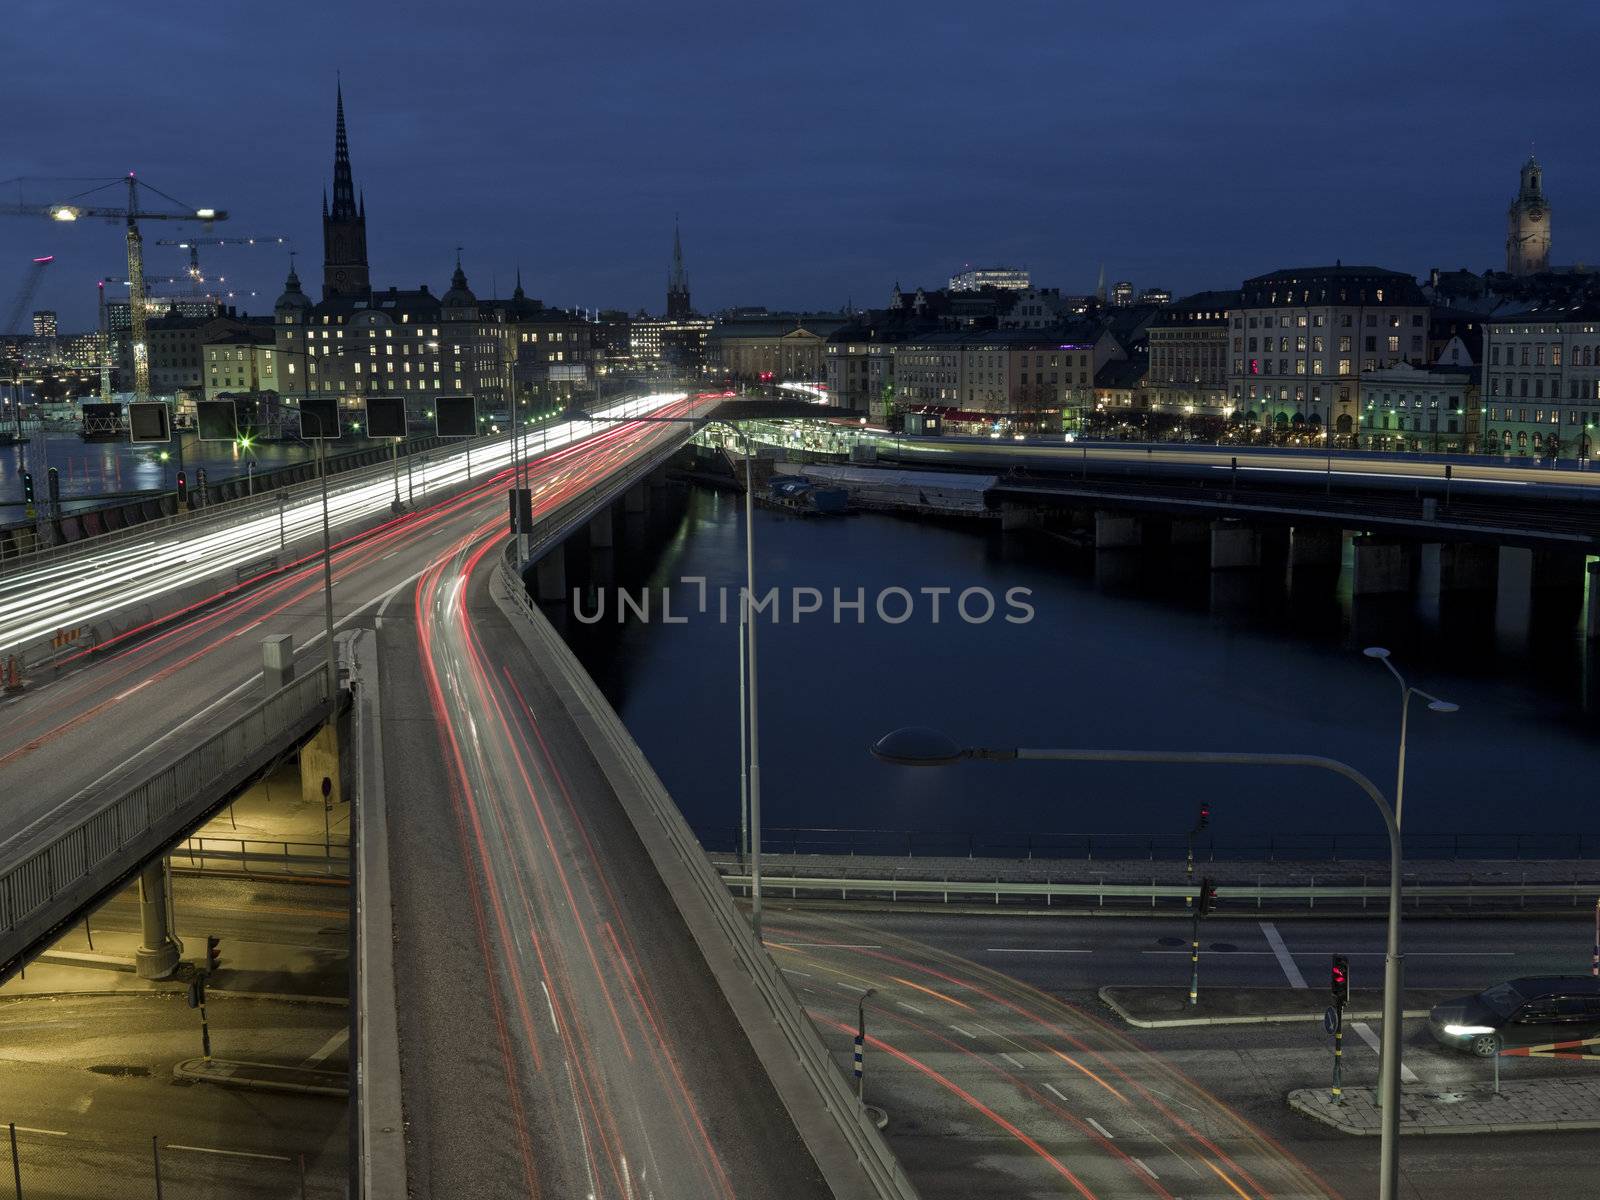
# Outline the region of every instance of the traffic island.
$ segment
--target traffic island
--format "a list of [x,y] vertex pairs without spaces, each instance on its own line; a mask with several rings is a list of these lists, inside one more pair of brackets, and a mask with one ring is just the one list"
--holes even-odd
[[174,1079],[187,1082],[201,1082],[232,1088],[327,1096],[342,1098],[348,1096],[348,1078],[346,1072],[285,1065],[200,1057],[178,1062],[174,1068]]
[[[1472,1084],[1448,1090],[1403,1087],[1399,1126],[1400,1134],[1471,1134],[1600,1130],[1600,1079],[1543,1079],[1500,1083],[1498,1094],[1491,1083]],[[1382,1110],[1377,1106],[1373,1087],[1344,1088],[1343,1103],[1336,1103],[1326,1088],[1292,1090],[1287,1097],[1289,1108],[1350,1135],[1375,1137],[1381,1133]]]
[[[1137,1028],[1160,1028],[1211,1025],[1322,1021],[1329,1001],[1327,992],[1306,988],[1220,987],[1201,986],[1196,1005],[1189,1004],[1187,986],[1106,986],[1097,990],[1101,1001],[1126,1023]],[[1431,1006],[1458,995],[1460,990],[1405,989],[1402,1000],[1404,1018],[1426,1017]],[[1382,992],[1377,989],[1355,989],[1344,1013],[1345,1020],[1374,1020],[1382,1018]]]

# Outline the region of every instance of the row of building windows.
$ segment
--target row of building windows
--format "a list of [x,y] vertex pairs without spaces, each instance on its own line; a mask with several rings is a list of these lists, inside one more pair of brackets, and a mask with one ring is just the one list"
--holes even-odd
[[[1300,314],[1294,317],[1265,315],[1260,317],[1252,316],[1246,318],[1235,316],[1232,323],[1233,329],[1252,328],[1268,328],[1323,328],[1326,317],[1322,314]],[[1338,314],[1336,325],[1340,328],[1354,328],[1354,313]],[[1402,324],[1399,314],[1390,314],[1385,321],[1388,328],[1400,328]],[[1379,318],[1377,314],[1366,314],[1364,323],[1367,328],[1379,328]],[[1414,328],[1424,327],[1424,317],[1420,314],[1412,314],[1410,325]]]
[[[1491,376],[1490,381],[1490,395],[1540,399],[1545,398],[1560,399],[1560,381],[1551,379],[1547,390],[1544,378],[1511,377]],[[1574,379],[1568,380],[1568,399],[1580,400],[1600,397],[1600,379]]]

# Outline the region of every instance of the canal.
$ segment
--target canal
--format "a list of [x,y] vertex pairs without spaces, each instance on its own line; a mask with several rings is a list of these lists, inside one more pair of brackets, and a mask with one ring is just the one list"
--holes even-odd
[[[1512,834],[1525,835],[1522,854],[1568,857],[1584,832],[1589,856],[1600,854],[1595,802],[1600,781],[1600,730],[1594,661],[1582,642],[1580,596],[1541,601],[1526,638],[1497,635],[1489,603],[1464,598],[1428,620],[1407,600],[1352,602],[1345,573],[1293,580],[1268,572],[1217,577],[1162,550],[1095,553],[1041,531],[1002,533],[996,524],[947,524],[883,515],[807,518],[756,510],[757,591],[779,587],[783,620],[759,627],[762,777],[766,826],[917,831],[915,838],[781,834],[780,839],[965,852],[966,842],[1049,846],[1053,839],[1182,836],[1205,800],[1218,846],[1275,843],[1377,847],[1384,834],[1368,799],[1340,778],[1304,770],[971,763],[936,771],[896,768],[871,759],[867,749],[881,733],[908,723],[939,727],[966,744],[1249,750],[1319,754],[1346,760],[1392,790],[1399,719],[1399,687],[1361,648],[1383,643],[1412,682],[1461,705],[1449,716],[1412,706],[1403,822],[1410,841],[1427,851],[1493,852]],[[619,712],[691,823],[710,845],[731,845],[738,819],[738,632],[732,616],[744,569],[743,498],[732,493],[676,488],[657,493],[652,516],[620,525],[617,549],[597,558],[581,613],[556,613],[565,636]],[[964,620],[954,601],[969,588],[996,598],[992,620]],[[795,589],[821,592],[823,610],[793,618]],[[833,596],[853,601],[859,588],[867,603],[834,616]],[[1005,598],[1023,588],[1031,620]],[[635,599],[619,622],[615,588]],[[981,596],[970,594],[966,616],[983,617]],[[728,588],[728,622],[721,621],[718,588]],[[650,593],[650,620],[638,616],[643,589]],[[936,617],[928,589],[947,589]]]

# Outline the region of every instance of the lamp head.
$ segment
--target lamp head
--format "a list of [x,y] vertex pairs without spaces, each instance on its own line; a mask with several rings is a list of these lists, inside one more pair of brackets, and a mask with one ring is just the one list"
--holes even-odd
[[1386,648],[1375,646],[1364,648],[1363,653],[1365,657],[1381,660],[1386,660],[1390,657],[1390,653]]
[[882,761],[905,766],[936,766],[949,765],[967,757],[967,753],[953,740],[941,732],[923,727],[902,727],[880,738],[871,748],[871,753]]
[[1451,713],[1459,711],[1459,705],[1448,701],[1437,699],[1431,699],[1428,705],[1429,710],[1441,713]]

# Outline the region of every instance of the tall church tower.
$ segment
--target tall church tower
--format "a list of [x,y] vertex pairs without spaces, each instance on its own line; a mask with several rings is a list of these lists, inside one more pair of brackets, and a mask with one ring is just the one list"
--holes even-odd
[[333,182],[333,202],[330,210],[326,191],[323,200],[324,267],[323,299],[370,297],[371,289],[367,256],[364,195],[357,201],[350,164],[341,85],[337,92],[336,121],[336,146]]
[[679,229],[675,221],[673,256],[667,283],[666,317],[670,320],[686,319],[692,315],[689,283],[683,260]]
[[1542,169],[1536,158],[1530,157],[1521,169],[1519,193],[1508,210],[1508,231],[1506,247],[1507,272],[1515,276],[1523,276],[1548,270],[1551,234],[1549,205],[1542,190]]

